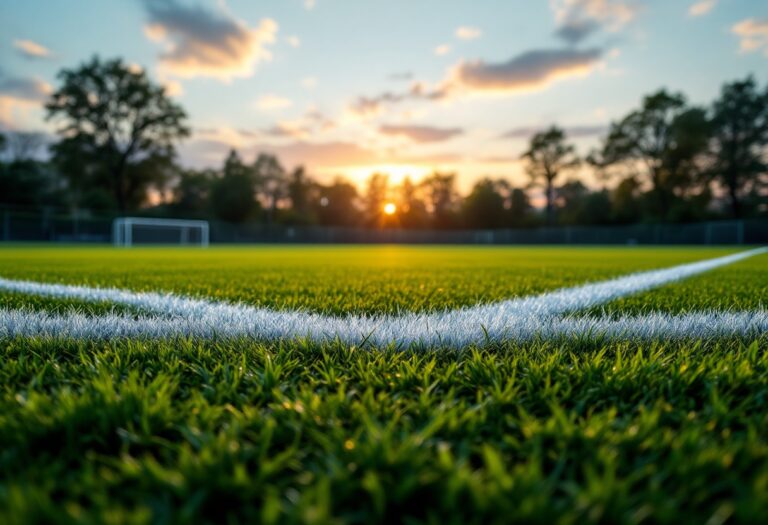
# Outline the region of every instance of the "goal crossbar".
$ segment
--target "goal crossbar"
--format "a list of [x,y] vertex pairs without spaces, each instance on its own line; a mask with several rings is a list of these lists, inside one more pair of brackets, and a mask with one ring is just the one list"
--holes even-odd
[[131,246],[134,244],[133,231],[134,226],[156,227],[163,228],[179,228],[179,240],[180,244],[189,244],[190,237],[189,234],[191,229],[199,229],[200,233],[200,245],[206,248],[209,244],[210,231],[208,222],[203,220],[168,219],[160,218],[126,217],[115,218],[113,222],[112,238],[114,246]]

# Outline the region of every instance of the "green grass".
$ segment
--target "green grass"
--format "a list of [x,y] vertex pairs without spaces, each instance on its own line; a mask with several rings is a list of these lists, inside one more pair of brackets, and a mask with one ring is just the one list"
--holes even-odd
[[[144,291],[162,290],[284,309],[302,308],[330,313],[419,311],[465,306],[539,293],[550,290],[623,275],[631,272],[665,267],[728,254],[738,250],[718,248],[556,248],[357,246],[343,247],[282,247],[267,246],[251,248],[180,249],[158,248],[134,249],[41,247],[0,249],[0,276],[7,278],[125,288]],[[50,301],[0,294],[0,306],[56,307],[60,309],[73,306],[100,313],[110,305],[95,306],[71,301]]]
[[506,523],[646,523],[765,522],[768,518],[768,355],[765,341],[680,345],[589,344],[508,346],[458,351],[404,352],[295,344],[262,345],[246,341],[217,344],[185,341],[99,344],[68,341],[4,340],[0,370],[0,519],[3,523],[46,522],[123,523],[349,522]]
[[682,282],[667,285],[648,292],[622,298],[607,305],[606,310],[610,312],[633,313],[646,313],[650,311],[661,311],[675,313],[696,310],[751,310],[761,308],[768,308],[768,254],[763,254],[693,277]]
[[[302,342],[206,341],[129,341],[93,342],[31,338],[0,339],[0,523],[460,523],[768,523],[768,334],[758,339],[643,343],[580,340],[435,350],[374,349]],[[0,277],[150,290],[160,289],[282,308],[300,307],[337,313],[427,310],[486,302],[732,253],[729,249],[381,247],[270,247],[199,250],[16,247],[0,249]],[[675,284],[606,305],[607,312],[680,311],[710,307],[751,308],[761,305],[768,285],[768,256],[763,255]],[[0,307],[63,311],[74,307],[99,314],[114,307],[3,294]]]

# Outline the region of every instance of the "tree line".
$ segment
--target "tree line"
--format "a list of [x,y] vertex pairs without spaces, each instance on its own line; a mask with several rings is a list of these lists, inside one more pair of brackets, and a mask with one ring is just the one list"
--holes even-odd
[[[275,155],[260,154],[249,164],[233,149],[217,169],[185,169],[176,162],[176,145],[190,135],[186,111],[144,73],[119,60],[94,59],[58,74],[59,85],[46,104],[47,118],[57,126],[57,140],[48,146],[40,133],[0,133],[0,205],[73,209],[112,214],[141,212],[161,216],[212,218],[233,222],[259,221],[271,224],[424,228],[496,228],[564,224],[624,224],[640,222],[683,222],[719,218],[768,217],[768,86],[761,88],[752,76],[724,84],[717,98],[707,107],[689,104],[684,94],[663,89],[644,97],[638,107],[610,126],[599,147],[581,159],[563,129],[554,126],[533,135],[522,157],[530,182],[518,188],[503,178],[481,178],[465,196],[457,191],[457,174],[436,172],[417,182],[409,177],[394,185],[385,173],[372,173],[362,190],[341,177],[322,184],[300,167],[286,169]],[[590,189],[576,177],[589,169],[602,189]],[[545,198],[543,210],[530,204],[534,189]],[[43,148],[48,148],[47,161],[38,160]],[[152,195],[167,196],[152,205]]]

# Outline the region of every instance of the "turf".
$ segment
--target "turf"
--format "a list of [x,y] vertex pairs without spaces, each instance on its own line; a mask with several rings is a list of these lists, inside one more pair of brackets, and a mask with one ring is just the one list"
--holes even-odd
[[[334,314],[437,310],[486,303],[614,277],[637,271],[659,268],[725,255],[739,250],[716,248],[550,248],[364,246],[334,247],[269,247],[252,248],[217,248],[208,250],[169,248],[134,249],[37,247],[0,249],[0,276],[7,278],[125,288],[141,291],[172,291],[188,295],[243,302],[281,309],[300,308]],[[110,307],[69,301],[44,300],[0,294],[0,306],[63,309],[69,307],[100,313]]]
[[[585,334],[583,339],[417,351],[289,341],[262,343],[249,340],[121,340],[93,342],[35,337],[0,339],[0,523],[514,523],[768,523],[768,339],[667,342],[600,342]],[[488,302],[733,253],[730,249],[378,247],[200,249],[0,248],[0,277],[176,292],[281,308],[302,308],[335,313],[430,310]],[[747,309],[762,305],[768,279],[764,255],[600,307],[607,312],[686,311],[709,307]],[[115,306],[0,294],[0,307],[104,313]]]
[[678,345],[597,345],[581,342],[426,352],[365,351],[357,348],[287,344],[268,346],[246,341],[217,344],[185,341],[97,344],[68,341],[4,340],[0,365],[0,514],[1,522],[169,523],[173,522],[438,523],[682,523],[765,522],[768,518],[768,422],[764,404],[768,393],[768,358],[765,341]]
[[651,311],[660,311],[672,313],[700,310],[750,310],[768,308],[768,254],[763,254],[691,278],[678,283],[673,283],[645,293],[625,297],[611,303],[605,307],[605,311],[612,312],[639,314]]

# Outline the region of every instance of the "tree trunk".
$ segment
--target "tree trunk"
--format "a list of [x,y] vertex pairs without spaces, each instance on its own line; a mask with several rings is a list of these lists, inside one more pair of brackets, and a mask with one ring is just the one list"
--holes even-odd
[[731,203],[731,207],[732,213],[734,218],[739,219],[741,218],[741,212],[742,214],[741,205],[738,195],[737,179],[734,177],[729,177],[728,182],[728,191]]
[[126,210],[126,202],[123,180],[123,171],[120,167],[113,169],[114,193],[119,212],[124,213]]
[[554,222],[554,191],[553,178],[547,179],[546,194],[546,221],[548,226],[552,226]]

